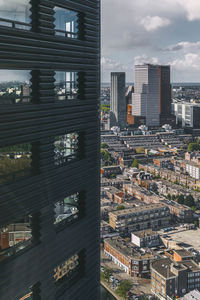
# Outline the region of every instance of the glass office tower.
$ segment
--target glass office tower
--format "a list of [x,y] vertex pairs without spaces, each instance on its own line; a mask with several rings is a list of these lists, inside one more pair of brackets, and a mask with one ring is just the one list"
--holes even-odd
[[40,299],[45,300],[63,299],[68,300],[99,299],[99,192],[100,188],[99,177],[99,121],[100,43],[100,0],[61,0],[57,1],[39,0],[12,0],[0,2],[0,204],[0,300]]

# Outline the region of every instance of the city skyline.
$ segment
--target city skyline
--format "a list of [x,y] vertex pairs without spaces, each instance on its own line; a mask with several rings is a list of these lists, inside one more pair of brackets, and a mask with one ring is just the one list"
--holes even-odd
[[[126,72],[128,82],[134,82],[133,70],[135,64],[142,63],[170,64],[172,67],[172,82],[197,82],[200,74],[200,57],[199,53],[200,43],[197,33],[197,29],[200,23],[200,3],[196,0],[191,1],[167,0],[160,2],[153,0],[134,1],[126,0],[122,1],[110,0],[102,0],[102,82],[109,82],[109,72]],[[110,12],[112,9],[112,22],[110,22]]]

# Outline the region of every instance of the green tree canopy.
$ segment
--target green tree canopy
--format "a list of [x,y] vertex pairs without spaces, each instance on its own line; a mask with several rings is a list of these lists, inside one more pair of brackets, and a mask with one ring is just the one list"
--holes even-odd
[[105,143],[101,143],[101,149],[108,149],[110,147]]
[[199,144],[200,143],[194,142],[193,143],[189,143],[188,146],[188,150],[189,152],[194,151],[198,151],[200,149]]
[[138,168],[139,164],[138,160],[135,158],[134,159],[131,166],[134,168]]
[[123,280],[119,285],[116,290],[116,293],[121,297],[125,299],[126,299],[126,295],[129,290],[131,289],[132,285],[131,281],[125,280]]
[[137,148],[136,149],[136,153],[139,154],[143,154],[145,151],[143,147],[139,147]]
[[178,199],[177,197],[178,200],[179,205],[180,204],[184,204],[184,201],[185,199],[183,194],[178,195]]
[[124,205],[120,205],[119,206],[118,205],[116,209],[118,210],[122,210],[126,208],[125,207]]
[[102,272],[101,273],[101,278],[104,282],[105,281],[109,282],[110,277],[112,274],[112,270],[110,268],[106,267],[104,267],[104,271]]
[[188,197],[187,195],[184,201],[184,204],[190,207],[191,207],[195,206],[195,202],[193,196],[192,195],[188,195]]

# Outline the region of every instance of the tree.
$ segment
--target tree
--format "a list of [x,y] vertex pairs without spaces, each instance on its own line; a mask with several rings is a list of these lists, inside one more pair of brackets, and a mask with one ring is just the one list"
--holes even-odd
[[199,149],[200,148],[198,143],[196,142],[192,143],[189,143],[188,146],[188,151],[190,152],[194,151],[198,151]]
[[169,192],[167,196],[168,200],[171,200],[171,194]]
[[116,209],[118,210],[122,210],[126,208],[125,207],[124,205],[120,205],[119,206],[118,205]]
[[108,149],[110,147],[105,143],[101,143],[101,149]]
[[177,197],[173,194],[171,198],[173,199],[171,200],[175,200],[176,198]]
[[184,204],[184,201],[185,199],[183,194],[178,195],[178,199],[177,197],[178,200],[179,205],[180,204]]
[[143,154],[145,151],[143,147],[139,147],[137,148],[136,149],[136,153],[139,154]]
[[101,150],[101,156],[103,160],[106,164],[107,165],[111,165],[112,163],[112,158],[109,152],[105,150]]
[[195,206],[195,202],[193,197],[191,194],[187,196],[186,197],[184,201],[184,203],[185,205],[190,207]]
[[109,282],[110,276],[112,276],[112,270],[110,268],[106,267],[104,267],[104,271],[102,272],[101,273],[101,278],[104,282],[105,281]]
[[134,159],[131,166],[134,168],[138,168],[139,164],[138,160],[135,158]]
[[123,280],[118,286],[116,290],[116,292],[119,296],[124,298],[125,299],[126,299],[126,295],[129,290],[131,289],[132,285],[131,281],[125,280]]

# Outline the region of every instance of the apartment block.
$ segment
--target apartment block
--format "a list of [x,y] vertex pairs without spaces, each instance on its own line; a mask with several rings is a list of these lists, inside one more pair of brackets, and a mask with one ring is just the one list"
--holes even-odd
[[119,232],[129,233],[150,228],[157,229],[161,227],[166,226],[170,224],[170,213],[169,208],[162,204],[153,204],[151,205],[126,209],[119,211],[114,211],[109,213],[109,223],[112,228]]

